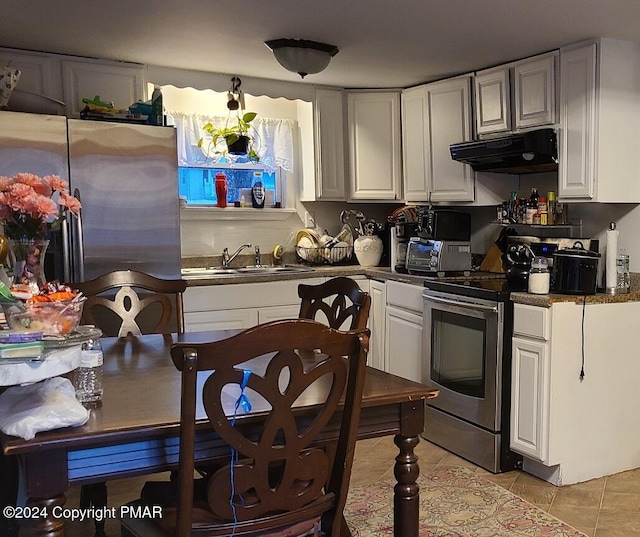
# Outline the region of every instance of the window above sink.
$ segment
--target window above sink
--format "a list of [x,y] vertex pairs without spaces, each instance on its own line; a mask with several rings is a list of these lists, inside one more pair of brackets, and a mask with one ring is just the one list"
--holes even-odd
[[282,190],[281,181],[281,172],[279,168],[269,170],[262,166],[250,163],[227,164],[223,163],[217,163],[210,166],[179,166],[179,195],[186,200],[187,205],[194,205],[215,207],[217,203],[215,184],[215,175],[223,172],[227,178],[228,188],[227,201],[228,207],[233,207],[235,202],[239,202],[241,207],[252,207],[251,190],[254,181],[259,181],[263,183],[265,190],[265,207],[282,207],[281,194]]

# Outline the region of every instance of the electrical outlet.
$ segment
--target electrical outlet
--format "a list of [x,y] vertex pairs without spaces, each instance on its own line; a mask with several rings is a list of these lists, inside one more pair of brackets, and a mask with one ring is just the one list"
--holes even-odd
[[315,214],[311,212],[307,211],[305,211],[304,219],[305,227],[308,228],[314,228],[316,227],[315,220]]

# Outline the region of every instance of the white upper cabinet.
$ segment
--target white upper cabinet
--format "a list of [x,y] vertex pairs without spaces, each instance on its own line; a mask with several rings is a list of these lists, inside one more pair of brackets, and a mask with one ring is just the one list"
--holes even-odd
[[427,147],[428,141],[427,137],[429,132],[428,124],[429,118],[427,106],[427,92],[424,85],[404,90],[401,95],[402,123],[403,186],[404,198],[406,202],[428,202],[430,189],[428,181],[428,174],[427,170],[429,165]]
[[403,184],[405,202],[441,202],[474,201],[474,173],[469,166],[452,160],[449,148],[450,144],[471,140],[471,97],[470,93],[471,75],[467,75],[423,85],[402,91]]
[[516,130],[545,125],[551,125],[557,122],[557,86],[556,77],[557,63],[559,53],[555,52],[516,62],[513,67],[514,97],[513,109],[514,113],[514,126]]
[[506,132],[511,130],[511,108],[509,75],[510,70],[507,66],[476,73],[475,79],[476,111],[476,131],[478,135],[493,133]]
[[60,66],[58,61],[51,54],[21,51],[12,49],[4,49],[0,48],[0,66],[9,65],[21,70],[21,75],[18,84],[17,89],[46,96],[60,101],[63,99],[62,86],[59,72]]
[[347,92],[349,152],[350,199],[356,201],[401,200],[401,164],[400,93],[396,91],[377,91],[375,92]]
[[[79,117],[81,111],[85,106],[82,99],[87,98],[92,99],[98,94],[103,101],[113,102],[116,108],[126,108],[136,102],[146,98],[145,77],[147,68],[141,64],[69,56],[10,49],[0,49],[0,64],[9,63],[22,71],[17,89],[42,95],[65,103],[65,113],[67,117]],[[38,113],[39,109],[27,110],[28,106],[21,111]]]
[[345,99],[343,90],[337,89],[317,89],[314,104],[314,135],[316,162],[315,179],[315,199],[323,200],[346,201],[345,146],[344,130],[345,124],[344,113]]
[[471,95],[471,74],[425,85],[428,118],[427,129],[426,157],[428,194],[428,201],[436,202],[455,201],[475,201],[474,181],[474,173],[470,166],[453,160],[449,148],[451,144],[472,140]]
[[103,101],[113,102],[116,108],[126,108],[138,101],[144,100],[146,95],[145,80],[145,66],[138,64],[97,60],[64,60],[62,64],[63,87],[68,117],[79,117],[81,111],[85,105],[81,99],[87,98],[92,99],[98,94]]
[[475,115],[477,135],[481,138],[485,135],[494,135],[546,125],[554,125],[557,117],[557,106],[556,101],[557,85],[555,77],[558,51],[521,60],[497,67],[477,72],[475,78],[475,88],[476,108]]
[[560,49],[560,74],[559,187],[559,198],[566,200],[608,202],[640,202],[640,161],[637,157],[640,146],[640,121],[640,77],[637,72],[640,61],[640,44],[603,38],[594,42]]

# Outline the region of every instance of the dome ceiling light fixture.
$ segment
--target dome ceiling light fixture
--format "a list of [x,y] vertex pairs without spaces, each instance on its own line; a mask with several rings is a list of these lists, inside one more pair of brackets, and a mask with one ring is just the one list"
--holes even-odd
[[328,65],[332,57],[340,51],[336,46],[303,39],[292,39],[282,38],[264,42],[271,49],[277,61],[287,70],[298,73],[303,78],[309,74],[315,74],[324,70]]

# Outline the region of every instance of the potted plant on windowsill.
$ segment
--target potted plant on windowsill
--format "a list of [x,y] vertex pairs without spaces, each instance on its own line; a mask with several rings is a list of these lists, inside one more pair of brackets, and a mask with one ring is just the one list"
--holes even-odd
[[[208,154],[213,150],[214,154],[246,155],[251,160],[255,162],[260,160],[252,145],[253,139],[249,132],[251,127],[251,123],[255,118],[257,114],[254,112],[246,112],[241,116],[237,114],[235,120],[235,124],[229,125],[231,117],[228,118],[224,128],[217,128],[210,122],[202,126],[206,134],[198,142],[198,147],[202,148],[203,144],[208,140]],[[217,149],[218,144],[222,142],[223,139],[226,144],[226,150],[222,150]]]

